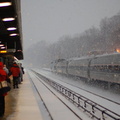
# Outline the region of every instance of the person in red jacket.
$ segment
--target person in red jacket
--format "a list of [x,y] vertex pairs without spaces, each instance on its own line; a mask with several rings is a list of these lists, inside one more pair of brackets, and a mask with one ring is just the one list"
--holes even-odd
[[[0,96],[0,116],[1,118],[4,114],[5,110],[5,96],[8,94],[6,93],[1,95]],[[7,74],[3,69],[3,64],[4,63],[0,62],[0,82],[7,80]]]
[[20,70],[19,66],[15,63],[13,63],[13,65],[10,69],[10,71],[13,77],[13,88],[18,88],[18,83],[20,74]]

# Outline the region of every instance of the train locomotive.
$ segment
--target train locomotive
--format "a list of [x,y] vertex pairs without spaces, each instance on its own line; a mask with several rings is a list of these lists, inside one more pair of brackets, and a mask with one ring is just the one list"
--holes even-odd
[[52,68],[51,68],[54,72],[62,74],[75,76],[77,77],[81,77],[87,79],[88,81],[93,80],[106,81],[104,82],[119,84],[120,86],[120,54],[118,53],[114,53],[112,54],[107,54],[94,56],[90,56],[78,58],[69,59],[69,60],[62,59],[56,60],[56,61],[52,63]]

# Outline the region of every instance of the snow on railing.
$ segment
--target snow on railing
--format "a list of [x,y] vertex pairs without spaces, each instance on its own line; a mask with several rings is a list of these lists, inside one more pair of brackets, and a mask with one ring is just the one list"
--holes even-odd
[[89,99],[77,93],[62,85],[61,85],[58,83],[49,79],[50,78],[45,78],[47,77],[40,75],[38,72],[37,74],[45,80],[45,82],[46,82],[59,92],[63,95],[73,103],[81,110],[83,110],[83,112],[85,112],[91,116],[91,118],[98,120],[120,120],[120,115],[119,115],[116,113],[104,107]]

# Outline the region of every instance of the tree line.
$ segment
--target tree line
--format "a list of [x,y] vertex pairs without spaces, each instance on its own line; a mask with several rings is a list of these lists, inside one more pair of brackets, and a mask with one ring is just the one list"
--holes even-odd
[[25,51],[25,61],[30,65],[28,66],[43,67],[48,67],[52,61],[56,60],[57,59],[67,59],[75,57],[80,57],[93,54],[95,55],[100,54],[111,53],[116,52],[120,52],[120,13],[117,14],[110,18],[106,18],[102,19],[100,23],[99,28],[93,27],[87,30],[82,33],[76,35],[72,37],[70,36],[64,36],[60,38],[60,40],[55,43],[49,44],[44,41],[41,41],[33,45]]

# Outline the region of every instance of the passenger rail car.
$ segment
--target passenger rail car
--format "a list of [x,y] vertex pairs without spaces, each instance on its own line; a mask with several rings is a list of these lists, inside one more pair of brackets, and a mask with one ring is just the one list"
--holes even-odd
[[54,72],[63,74],[67,74],[67,66],[68,62],[64,59],[58,59],[53,62],[51,62],[51,71]]
[[63,60],[59,62],[56,64],[56,72],[59,73],[64,74],[68,74],[67,67],[68,69],[68,61],[67,60]]
[[113,53],[115,54],[102,55],[86,57],[70,59],[71,60],[65,60],[57,62],[58,63],[53,65],[56,65],[53,67],[57,69],[54,69],[55,72],[64,74],[69,75],[85,78],[89,80],[96,80],[105,81],[107,82],[120,84],[120,54],[118,53]]
[[96,80],[96,79],[100,80],[114,83],[119,83],[120,85],[120,54],[112,54],[108,55],[103,55],[95,57],[96,58],[92,60],[90,66],[90,78]]
[[68,62],[68,67],[67,68],[68,74],[73,75],[77,77],[78,76],[85,78],[89,78],[89,72],[90,74],[89,70],[90,64],[91,59],[94,59],[91,57],[82,57],[84,58],[79,58],[71,59],[69,63]]

